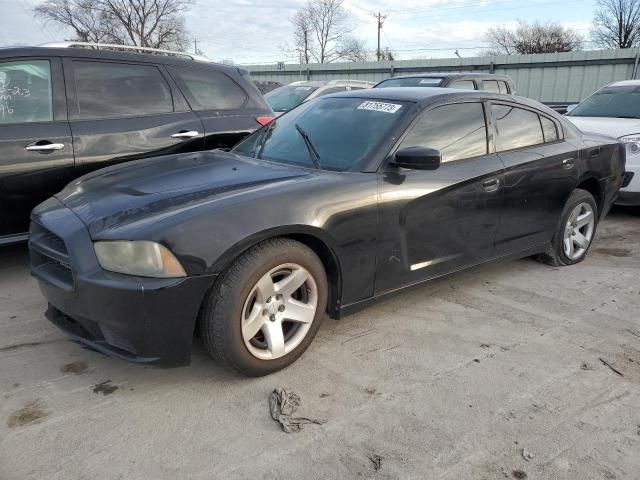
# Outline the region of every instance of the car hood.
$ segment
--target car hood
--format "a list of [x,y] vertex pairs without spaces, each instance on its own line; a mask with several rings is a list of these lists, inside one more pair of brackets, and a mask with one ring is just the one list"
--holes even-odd
[[92,236],[101,231],[157,214],[166,214],[241,191],[267,187],[291,179],[309,175],[309,170],[249,158],[221,151],[211,151],[150,158],[105,168],[81,177],[68,185],[55,196],[87,225]]
[[615,118],[607,117],[589,117],[568,116],[564,117],[584,132],[593,132],[603,134],[617,138],[628,135],[640,133],[640,119]]

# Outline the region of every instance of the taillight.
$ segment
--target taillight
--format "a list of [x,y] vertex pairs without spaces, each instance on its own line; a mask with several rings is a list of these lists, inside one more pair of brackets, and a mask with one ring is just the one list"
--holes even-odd
[[262,126],[264,126],[270,123],[274,118],[275,117],[269,116],[258,116],[260,117],[256,117],[256,121]]

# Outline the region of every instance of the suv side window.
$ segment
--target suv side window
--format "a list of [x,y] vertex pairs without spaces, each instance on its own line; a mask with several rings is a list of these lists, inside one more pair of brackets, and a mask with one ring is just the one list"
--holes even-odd
[[540,119],[542,127],[544,138],[545,143],[550,143],[558,141],[559,139],[558,131],[555,122],[554,122],[546,117],[540,115]]
[[25,61],[0,62],[0,124],[8,124],[30,122],[44,122],[53,120],[53,103],[51,79],[51,68],[48,60],[28,60]]
[[169,67],[171,75],[179,82],[193,109],[197,111],[212,110],[224,110],[241,108],[245,103],[247,99],[247,95],[242,88],[229,77],[223,73],[210,69],[185,68]]
[[494,80],[483,80],[482,85],[483,83],[483,90],[494,93],[501,93],[500,88],[498,82]]
[[447,86],[449,88],[460,89],[475,90],[475,82],[472,80],[458,80],[453,82]]
[[133,117],[173,112],[173,102],[170,87],[156,66],[151,65],[73,60],[73,72],[75,83],[78,107],[77,119],[100,119],[126,117]]
[[509,94],[510,92],[510,90],[506,82],[507,81],[500,80],[498,81],[497,81],[499,88],[499,92],[505,94]]
[[399,148],[418,147],[427,147],[439,150],[442,155],[442,162],[449,162],[488,154],[487,135],[483,103],[474,102],[445,105],[423,113],[403,140]]
[[528,110],[507,105],[493,104],[493,110],[496,121],[497,133],[497,151],[504,151],[536,145],[544,143],[543,133],[538,114]]

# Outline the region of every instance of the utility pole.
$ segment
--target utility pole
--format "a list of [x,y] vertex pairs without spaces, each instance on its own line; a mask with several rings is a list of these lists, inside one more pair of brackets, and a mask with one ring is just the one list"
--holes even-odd
[[197,38],[194,38],[194,54],[199,55],[199,53],[197,45]]
[[377,61],[381,60],[380,37],[382,26],[383,28],[384,20],[386,19],[386,15],[382,15],[379,11],[376,15],[375,13],[374,16],[377,20]]

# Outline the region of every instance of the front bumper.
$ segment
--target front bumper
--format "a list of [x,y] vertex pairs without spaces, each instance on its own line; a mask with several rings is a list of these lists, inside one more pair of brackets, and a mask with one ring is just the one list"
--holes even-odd
[[83,223],[68,208],[52,198],[33,211],[29,243],[32,273],[39,281],[39,287],[49,304],[46,315],[49,320],[68,334],[90,347],[107,354],[131,361],[171,367],[189,364],[194,330],[198,313],[206,292],[215,280],[215,276],[198,276],[174,279],[157,279],[137,277],[108,272],[101,269],[94,254],[92,241]]
[[640,168],[636,168],[634,169],[628,169],[625,173],[624,182],[620,191],[616,204],[626,206],[640,206]]

